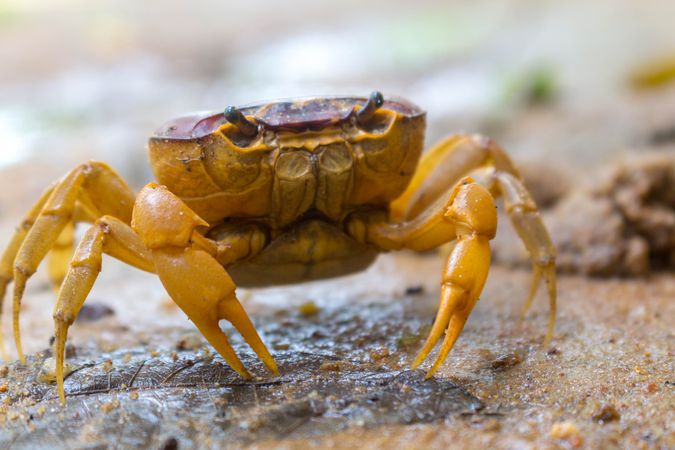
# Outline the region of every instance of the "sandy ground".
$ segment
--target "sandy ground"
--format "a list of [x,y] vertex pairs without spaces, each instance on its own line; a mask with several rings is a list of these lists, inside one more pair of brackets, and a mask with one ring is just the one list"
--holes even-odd
[[[98,448],[113,440],[121,447],[140,445],[158,448],[173,437],[185,448],[251,447],[256,448],[384,448],[672,448],[675,443],[673,406],[674,340],[672,325],[675,279],[662,274],[643,281],[597,281],[575,276],[562,276],[556,336],[550,348],[541,347],[548,307],[541,296],[529,317],[521,323],[517,320],[529,277],[528,272],[494,268],[485,291],[456,347],[434,381],[423,381],[423,371],[409,372],[409,364],[429,328],[437,303],[438,256],[387,255],[365,274],[294,288],[243,292],[247,306],[282,369],[280,378],[270,377],[233,332],[236,348],[258,376],[254,382],[243,382],[202,344],[189,323],[162,301],[148,300],[142,316],[122,307],[129,294],[108,292],[106,302],[116,313],[91,323],[77,323],[72,330],[73,355],[69,362],[79,370],[67,379],[68,407],[60,408],[53,388],[36,377],[48,350],[33,355],[27,368],[12,362],[4,379],[5,424],[1,442],[18,449],[49,445],[59,448]],[[28,335],[38,336],[47,349],[49,322],[23,322]],[[302,315],[300,307],[310,299],[319,307],[315,315]],[[285,298],[284,307],[269,305]],[[36,307],[32,296],[27,313]]]

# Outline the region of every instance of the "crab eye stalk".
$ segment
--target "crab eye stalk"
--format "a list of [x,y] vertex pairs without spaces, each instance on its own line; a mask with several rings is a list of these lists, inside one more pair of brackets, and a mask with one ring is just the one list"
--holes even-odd
[[258,133],[258,129],[257,125],[247,119],[240,110],[233,106],[228,106],[224,112],[224,116],[226,120],[237,128],[239,132],[245,136],[249,137],[253,137]]
[[383,95],[378,91],[373,91],[368,100],[364,106],[356,112],[357,121],[361,124],[368,122],[373,116],[377,109],[383,105],[384,101]]

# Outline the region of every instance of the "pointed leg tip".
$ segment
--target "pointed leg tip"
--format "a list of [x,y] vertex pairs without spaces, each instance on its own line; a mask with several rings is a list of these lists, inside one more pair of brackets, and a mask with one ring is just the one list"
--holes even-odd
[[250,380],[252,379],[252,375],[250,373],[237,358],[237,360],[233,361],[226,359],[226,361],[231,368],[245,380]]
[[276,376],[279,376],[279,372],[278,367],[275,361],[273,360],[269,361],[271,362],[266,363],[267,368]]
[[15,338],[16,342],[15,345],[17,356],[22,365],[26,363],[26,362],[21,343],[20,338]]
[[551,348],[552,338],[553,338],[552,334],[550,335],[547,334],[544,339],[543,344],[544,348],[548,350],[549,349]]

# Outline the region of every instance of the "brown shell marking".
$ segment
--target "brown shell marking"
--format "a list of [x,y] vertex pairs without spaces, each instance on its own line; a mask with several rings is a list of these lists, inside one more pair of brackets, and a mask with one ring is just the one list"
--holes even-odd
[[[259,124],[270,130],[282,130],[295,131],[316,130],[329,126],[334,126],[346,121],[350,118],[357,106],[363,107],[369,99],[365,97],[313,97],[315,98],[283,100],[263,104],[244,106],[237,109],[246,116],[252,118]],[[228,123],[223,113],[202,112],[177,118],[167,123],[154,133],[154,138],[184,140],[197,139],[205,136],[217,130],[223,125]],[[382,108],[392,110],[408,117],[416,117],[424,113],[420,108],[402,99],[390,99],[384,101]]]

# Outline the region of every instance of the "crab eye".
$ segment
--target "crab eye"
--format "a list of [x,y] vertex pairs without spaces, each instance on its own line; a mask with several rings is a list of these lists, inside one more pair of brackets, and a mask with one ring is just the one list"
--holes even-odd
[[224,112],[224,116],[226,120],[237,128],[239,132],[248,137],[252,137],[256,135],[258,131],[258,127],[253,123],[246,118],[240,110],[233,106],[228,106]]
[[366,125],[373,117],[378,108],[379,108],[383,105],[384,101],[383,95],[378,91],[374,91],[366,103],[356,114],[357,120],[360,125]]
[[222,130],[232,142],[239,146],[244,147],[248,146],[253,139],[258,135],[259,129],[255,123],[247,119],[240,110],[233,106],[228,106],[224,111],[223,115],[227,122],[234,127],[229,127],[229,130]]

